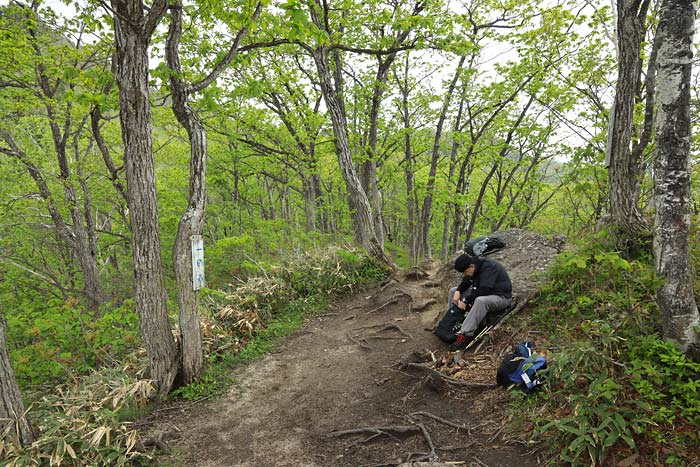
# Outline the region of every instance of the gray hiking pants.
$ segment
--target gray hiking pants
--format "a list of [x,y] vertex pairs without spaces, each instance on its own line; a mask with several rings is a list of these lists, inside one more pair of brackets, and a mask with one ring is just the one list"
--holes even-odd
[[[495,312],[503,310],[512,305],[512,298],[506,298],[496,295],[490,295],[486,296],[480,296],[476,298],[465,318],[460,329],[460,333],[471,336],[478,327],[481,322],[489,312]],[[448,309],[452,302],[452,298],[458,287],[454,287],[450,289],[448,297]]]

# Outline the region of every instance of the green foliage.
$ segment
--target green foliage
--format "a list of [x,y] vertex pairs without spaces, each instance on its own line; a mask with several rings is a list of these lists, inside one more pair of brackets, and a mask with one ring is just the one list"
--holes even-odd
[[127,301],[119,307],[106,309],[100,315],[81,309],[75,300],[65,302],[58,300],[50,300],[42,305],[37,304],[20,310],[12,310],[7,313],[10,355],[18,384],[22,387],[59,382],[77,374],[87,374],[103,364],[117,360],[140,345],[138,318],[133,309],[133,302]]
[[630,350],[631,364],[629,370],[631,374],[631,383],[640,396],[640,400],[648,401],[649,405],[648,416],[656,423],[669,425],[675,423],[678,418],[693,425],[700,425],[700,364],[692,362],[670,342],[662,341],[652,336],[640,336],[634,343]]
[[[299,252],[316,249],[331,244],[335,237],[316,232],[306,233],[293,228],[283,219],[258,221],[252,226],[240,235],[230,236],[219,239],[210,247],[206,247],[207,263],[207,281],[212,288],[224,288],[229,284],[235,281],[243,281],[250,277],[258,275],[264,275],[269,268],[280,261],[280,256],[289,256]],[[251,231],[257,232],[252,236]]]
[[624,327],[632,332],[658,332],[660,327],[655,299],[655,292],[661,283],[656,276],[652,265],[647,261],[628,261],[615,252],[605,251],[604,247],[594,241],[587,247],[562,253],[550,272],[550,278],[542,290],[543,297],[535,314],[535,319],[556,328],[557,324],[569,329],[573,326],[581,332],[580,324],[586,320],[603,319],[616,329]]
[[[552,449],[557,459],[574,465],[609,465],[612,453],[644,452],[645,460],[671,461],[672,465],[685,465],[697,460],[693,453],[700,449],[700,438],[692,427],[700,422],[700,365],[690,361],[671,344],[662,340],[659,314],[654,301],[654,293],[661,282],[655,277],[653,265],[647,260],[629,261],[593,242],[586,247],[560,255],[540,296],[533,316],[540,329],[548,330],[548,341],[557,351],[550,354],[549,389],[538,396],[543,409],[529,417],[535,428],[533,435]],[[515,400],[522,406],[526,402]]]

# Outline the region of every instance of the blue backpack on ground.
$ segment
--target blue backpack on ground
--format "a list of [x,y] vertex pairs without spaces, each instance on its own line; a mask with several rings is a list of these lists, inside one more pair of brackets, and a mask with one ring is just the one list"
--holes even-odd
[[506,356],[503,360],[497,372],[497,383],[505,388],[508,388],[514,385],[524,392],[527,393],[544,383],[537,371],[546,369],[547,365],[546,359],[542,355],[537,355],[534,351],[534,342],[527,341],[519,343],[514,347],[514,351]]

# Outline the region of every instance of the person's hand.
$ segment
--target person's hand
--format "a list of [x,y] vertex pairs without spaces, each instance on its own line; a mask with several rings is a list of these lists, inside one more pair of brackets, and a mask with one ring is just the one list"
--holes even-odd
[[468,306],[466,302],[460,300],[457,304],[457,307],[462,310],[466,310],[467,306]]
[[456,290],[453,295],[452,299],[453,303],[459,306],[459,302],[461,294],[460,293],[458,290]]

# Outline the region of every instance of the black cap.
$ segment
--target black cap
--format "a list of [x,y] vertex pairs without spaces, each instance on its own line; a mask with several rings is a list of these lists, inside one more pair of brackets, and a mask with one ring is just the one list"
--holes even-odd
[[469,255],[465,253],[457,257],[455,261],[454,268],[459,272],[464,272],[471,264],[475,264],[477,262],[477,258]]

